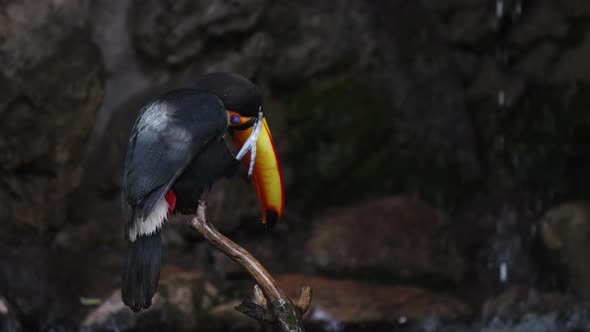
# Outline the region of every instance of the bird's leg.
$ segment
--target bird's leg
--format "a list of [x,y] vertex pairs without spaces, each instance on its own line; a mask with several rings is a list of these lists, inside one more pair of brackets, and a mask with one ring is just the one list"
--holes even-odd
[[248,151],[251,151],[250,161],[248,173],[248,176],[251,176],[254,168],[256,153],[256,146],[260,131],[263,124],[262,122],[263,114],[262,112],[259,112],[257,121],[255,122],[254,127],[250,135],[236,156],[236,160],[241,160]]
[[258,320],[279,326],[283,332],[299,332],[304,331],[302,323],[302,316],[309,308],[311,301],[311,288],[307,286],[302,287],[299,300],[295,304],[288,298],[278,286],[267,270],[247,251],[220,233],[208,220],[206,209],[206,202],[200,200],[197,211],[191,222],[192,227],[204,236],[206,240],[248,271],[257,284],[254,288],[254,293],[258,303],[244,302],[235,309]]

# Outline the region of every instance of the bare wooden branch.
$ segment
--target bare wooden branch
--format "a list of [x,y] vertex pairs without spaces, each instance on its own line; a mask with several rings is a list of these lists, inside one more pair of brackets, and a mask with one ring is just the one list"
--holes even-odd
[[305,286],[300,291],[300,297],[295,304],[286,296],[265,268],[246,250],[223,235],[209,222],[207,214],[207,205],[205,201],[200,201],[195,215],[191,222],[192,227],[204,236],[207,241],[220,250],[248,271],[257,284],[253,290],[258,303],[244,302],[235,309],[258,320],[276,325],[286,332],[303,332],[302,316],[309,308],[311,301],[311,287]]
[[310,286],[305,286],[301,287],[298,301],[295,304],[301,312],[302,315],[306,313],[309,309],[311,304],[312,294],[312,290]]
[[258,304],[263,307],[266,307],[268,303],[264,294],[258,285],[254,285],[254,292],[255,298]]

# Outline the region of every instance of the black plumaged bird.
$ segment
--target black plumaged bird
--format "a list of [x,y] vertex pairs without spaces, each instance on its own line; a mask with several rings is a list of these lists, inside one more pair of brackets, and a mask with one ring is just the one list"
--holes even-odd
[[[134,311],[148,308],[158,287],[161,256],[161,229],[169,214],[177,212],[185,214],[194,213],[201,195],[219,178],[233,174],[237,167],[238,159],[242,159],[247,165],[257,193],[262,214],[262,222],[276,222],[281,217],[284,204],[283,183],[280,168],[268,126],[262,112],[262,97],[255,85],[244,77],[230,73],[211,73],[200,77],[192,87],[170,91],[148,103],[141,111],[132,129],[127,152],[123,181],[122,206],[125,223],[125,235],[128,241],[128,254],[122,280],[122,301]],[[234,157],[226,145],[223,137],[228,131],[240,152]]]

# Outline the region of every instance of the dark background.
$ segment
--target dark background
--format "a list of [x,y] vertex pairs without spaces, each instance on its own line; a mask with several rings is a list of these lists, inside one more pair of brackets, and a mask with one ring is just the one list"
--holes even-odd
[[257,323],[233,311],[233,305],[251,297],[251,281],[238,266],[208,246],[181,218],[174,217],[165,228],[162,282],[152,309],[135,317],[120,301],[118,286],[126,249],[118,202],[126,142],[135,116],[146,101],[172,88],[185,86],[205,71],[235,71],[253,80],[263,92],[268,119],[278,149],[286,186],[285,220],[271,230],[261,225],[255,195],[243,168],[237,177],[220,182],[209,195],[211,217],[223,232],[253,252],[290,293],[303,283],[314,287],[313,311],[306,317],[310,331],[586,331],[590,326],[585,301],[590,295],[590,211],[586,204],[590,191],[590,2],[581,0],[424,0],[420,1],[152,0],[0,0],[0,331],[250,331],[258,329]]

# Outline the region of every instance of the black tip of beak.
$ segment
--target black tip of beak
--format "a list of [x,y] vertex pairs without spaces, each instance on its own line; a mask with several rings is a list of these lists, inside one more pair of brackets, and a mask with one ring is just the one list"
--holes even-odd
[[270,210],[266,210],[266,224],[268,228],[272,228],[277,224],[278,220],[278,214],[276,211]]

